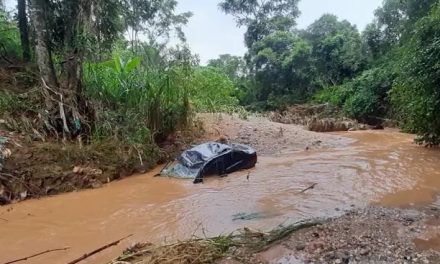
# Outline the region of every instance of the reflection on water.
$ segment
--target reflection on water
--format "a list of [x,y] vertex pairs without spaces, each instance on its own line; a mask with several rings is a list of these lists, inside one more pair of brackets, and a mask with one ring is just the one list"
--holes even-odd
[[[288,153],[275,157],[260,157],[256,168],[250,171],[249,181],[246,177],[249,172],[239,172],[226,178],[209,178],[201,185],[193,185],[191,181],[152,177],[157,171],[110,184],[101,189],[79,192],[25,202],[0,208],[0,217],[9,220],[0,225],[0,263],[47,249],[70,246],[69,252],[57,252],[34,259],[27,263],[64,263],[121,237],[134,234],[129,240],[89,260],[88,263],[101,263],[114,257],[126,246],[136,241],[161,242],[187,238],[193,235],[213,235],[231,232],[244,226],[266,230],[283,223],[288,223],[307,218],[341,214],[344,209],[365,205],[371,202],[392,206],[404,206],[410,204],[424,204],[434,202],[440,187],[440,152],[419,147],[412,144],[412,136],[391,131],[368,131],[343,134],[355,140],[340,140],[339,148]],[[318,183],[315,188],[304,193],[299,192],[314,183]],[[237,217],[237,215],[256,217]]]

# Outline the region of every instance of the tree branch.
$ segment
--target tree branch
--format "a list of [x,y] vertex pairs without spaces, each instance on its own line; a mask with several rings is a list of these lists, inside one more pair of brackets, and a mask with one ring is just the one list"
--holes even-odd
[[121,241],[130,237],[134,235],[132,234],[129,235],[113,242],[103,246],[91,252],[85,254],[79,258],[72,261],[67,264],[75,264],[88,258],[110,247],[115,246],[121,242]]
[[59,251],[64,251],[70,249],[69,247],[65,247],[65,248],[52,249],[43,251],[29,256],[14,260],[4,263],[5,264],[10,264],[18,262],[25,261],[31,258],[32,258],[45,254],[52,252]]

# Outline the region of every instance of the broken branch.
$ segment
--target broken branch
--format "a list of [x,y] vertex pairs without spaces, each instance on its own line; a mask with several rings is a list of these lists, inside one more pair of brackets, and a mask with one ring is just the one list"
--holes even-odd
[[314,189],[317,184],[318,183],[315,183],[313,184],[300,192],[299,191],[300,195],[302,193],[304,193],[309,190]]
[[52,249],[43,251],[32,255],[30,256],[25,257],[11,261],[4,263],[5,264],[10,264],[18,262],[25,261],[31,258],[32,258],[45,254],[52,252],[59,251],[64,251],[70,249],[69,247],[65,247],[65,248]]
[[118,245],[121,241],[133,236],[133,234],[131,234],[127,236],[115,241],[105,245],[91,252],[85,254],[79,258],[72,261],[67,264],[75,264],[88,258],[110,247]]

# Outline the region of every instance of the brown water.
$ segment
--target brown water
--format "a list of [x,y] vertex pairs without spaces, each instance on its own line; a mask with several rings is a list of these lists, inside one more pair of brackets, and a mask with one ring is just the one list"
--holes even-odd
[[[135,242],[146,241],[157,243],[187,238],[193,235],[215,235],[228,233],[245,226],[263,230],[271,229],[282,223],[286,224],[307,218],[336,215],[352,207],[375,203],[391,206],[423,205],[434,203],[440,190],[440,151],[422,148],[412,144],[412,136],[392,131],[343,133],[352,140],[340,138],[338,148],[287,153],[276,157],[260,157],[256,168],[250,171],[250,180],[245,179],[249,172],[239,172],[226,178],[213,177],[198,185],[192,185],[192,181],[152,177],[157,171],[109,184],[103,188],[24,202],[0,208],[0,217],[7,220],[0,223],[0,263],[49,249],[70,246],[69,251],[49,253],[25,263],[65,263],[112,241],[130,234],[135,235],[119,245],[89,259],[83,263],[104,263],[119,254],[123,248]],[[314,183],[318,184],[314,189],[302,194],[298,192]]]

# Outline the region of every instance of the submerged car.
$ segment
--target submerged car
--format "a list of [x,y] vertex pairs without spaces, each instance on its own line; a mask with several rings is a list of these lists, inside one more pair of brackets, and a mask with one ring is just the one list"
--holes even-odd
[[214,142],[209,142],[194,147],[183,152],[174,163],[168,165],[161,171],[160,175],[173,177],[193,179],[195,184],[203,182],[203,177],[209,175],[225,175],[240,170],[253,168],[257,161],[257,154],[255,150],[248,146],[240,144],[230,144],[230,145]]

